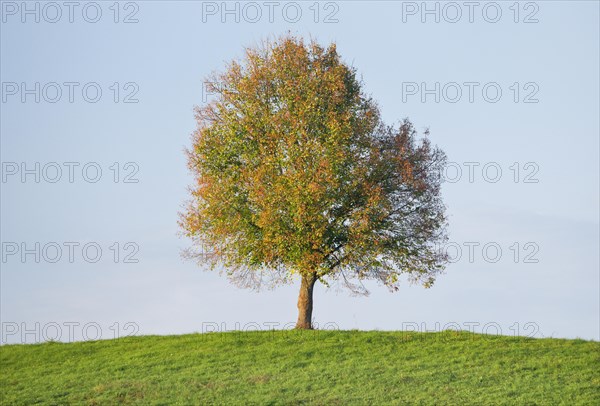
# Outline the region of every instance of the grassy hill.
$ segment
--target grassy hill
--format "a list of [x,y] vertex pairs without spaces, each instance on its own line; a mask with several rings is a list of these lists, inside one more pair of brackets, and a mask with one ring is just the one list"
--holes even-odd
[[534,339],[479,335],[462,332],[425,333],[338,331],[274,331],[260,332],[195,334],[178,336],[144,336],[92,342],[0,346],[0,387],[2,404],[184,404],[407,404],[565,404],[600,405],[600,343],[580,340]]

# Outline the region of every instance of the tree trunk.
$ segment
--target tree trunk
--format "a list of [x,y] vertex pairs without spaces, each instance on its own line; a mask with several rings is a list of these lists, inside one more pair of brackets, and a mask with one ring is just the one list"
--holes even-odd
[[297,305],[299,313],[297,323],[295,329],[312,329],[312,320],[313,298],[313,289],[317,279],[315,273],[311,273],[307,275],[302,275],[301,284]]

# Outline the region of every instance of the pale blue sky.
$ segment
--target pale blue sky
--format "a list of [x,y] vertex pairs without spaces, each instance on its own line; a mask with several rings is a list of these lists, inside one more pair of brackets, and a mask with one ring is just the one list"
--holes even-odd
[[[264,16],[253,24],[254,11],[240,6],[239,24],[231,14],[222,23],[221,2],[147,1],[120,4],[119,21],[133,11],[138,23],[114,23],[113,2],[97,2],[103,13],[98,23],[86,22],[81,11],[88,2],[81,2],[70,23],[66,6],[59,22],[49,24],[56,12],[40,3],[40,23],[34,22],[35,15],[21,16],[20,3],[2,2],[1,49],[1,80],[3,84],[1,111],[1,158],[3,165],[1,231],[5,261],[1,263],[1,314],[4,342],[21,342],[21,332],[6,334],[14,325],[59,323],[66,340],[65,322],[98,323],[105,338],[112,337],[114,323],[136,322],[140,334],[169,334],[202,331],[204,323],[224,323],[229,330],[237,323],[290,323],[296,319],[297,285],[256,293],[235,288],[226,279],[182,260],[179,253],[190,242],[177,236],[177,215],[191,181],[183,152],[194,126],[192,107],[202,103],[202,80],[261,38],[286,32],[315,37],[324,44],[335,41],[343,58],[357,68],[369,93],[379,102],[385,119],[391,123],[408,116],[419,129],[430,128],[432,141],[446,151],[449,160],[462,168],[462,179],[443,185],[450,221],[450,240],[462,247],[462,255],[429,290],[405,284],[396,294],[370,283],[371,296],[359,297],[317,286],[314,319],[321,324],[331,322],[344,329],[400,329],[413,322],[432,330],[453,321],[468,330],[469,323],[498,324],[506,335],[530,322],[540,327],[537,336],[599,338],[599,2],[585,1],[496,2],[502,13],[498,23],[487,22],[496,15],[492,2],[480,2],[469,23],[468,9],[461,5],[462,19],[450,24],[455,12],[440,2],[440,23],[434,15],[406,14],[422,2],[346,1],[318,3],[319,23],[314,23],[315,2],[297,2],[303,14],[295,24],[292,2],[278,2],[270,23],[265,2],[257,2]],[[5,254],[17,244],[36,244],[80,242],[71,264],[66,246],[58,263]],[[64,170],[56,184],[28,175],[24,184],[10,163],[32,167],[56,161]],[[448,85],[438,104],[432,95],[402,93],[414,83],[432,89],[458,82],[463,93],[459,102],[451,103],[456,86]],[[103,251],[98,263],[88,263],[81,257],[81,245],[96,241]],[[95,161],[103,171],[97,184],[84,181],[80,168]],[[103,90],[98,103],[85,102],[80,88],[93,81]],[[480,90],[489,83],[491,97],[496,86],[503,95],[497,103],[486,102]],[[31,89],[40,82],[40,104],[32,93],[21,103],[21,82]],[[128,82],[136,83],[138,103],[122,104],[121,99],[136,87],[122,88]],[[61,83],[62,97],[54,104],[43,100],[55,96],[51,82]],[[123,263],[124,255],[134,251],[126,242],[137,244],[136,263]],[[121,182],[136,166],[124,167],[130,161],[137,165],[136,183]],[[74,183],[69,183],[66,162],[76,162]],[[65,82],[78,82],[71,104]],[[471,104],[465,82],[478,82]],[[113,82],[120,83],[119,103],[114,102]],[[113,182],[114,162],[120,163],[119,182]],[[503,256],[495,263],[490,259],[499,245]],[[114,242],[119,242],[119,263],[114,263]],[[475,243],[473,262],[469,261],[468,243]],[[497,183],[484,180],[495,177],[498,166],[503,172]],[[323,23],[324,16],[334,12],[335,23]],[[534,90],[537,103],[522,102]],[[215,15],[202,15],[215,4],[219,9]],[[88,5],[86,18],[94,18],[94,8]],[[473,165],[473,183],[468,180],[469,165]],[[521,89],[516,103],[514,82]],[[487,259],[481,249],[490,242]],[[529,14],[537,23],[522,22]],[[55,176],[50,165],[46,177]],[[520,256],[515,264],[516,242]]]

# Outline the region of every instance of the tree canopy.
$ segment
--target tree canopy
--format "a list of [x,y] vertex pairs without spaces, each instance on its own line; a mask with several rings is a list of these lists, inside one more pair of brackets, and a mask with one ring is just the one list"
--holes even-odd
[[194,243],[193,254],[196,258],[213,266],[221,266],[233,280],[244,286],[256,287],[265,282],[286,282],[295,274],[302,278],[301,296],[310,287],[310,304],[312,312],[312,288],[316,282],[340,281],[355,290],[361,289],[353,280],[375,279],[396,290],[401,273],[429,288],[448,259],[438,248],[446,239],[446,217],[440,189],[445,156],[441,150],[431,145],[427,137],[420,138],[408,118],[395,127],[383,123],[378,106],[363,90],[355,69],[342,61],[334,43],[324,48],[316,42],[288,35],[247,49],[242,60],[231,62],[223,72],[213,74],[207,81],[216,97],[196,110],[197,127],[188,154],[188,165],[195,177],[190,199],[179,224]]

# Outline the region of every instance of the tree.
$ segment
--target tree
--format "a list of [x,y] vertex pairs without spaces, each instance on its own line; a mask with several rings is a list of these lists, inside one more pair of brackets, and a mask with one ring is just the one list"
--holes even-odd
[[425,138],[419,139],[412,124],[406,119],[397,127],[384,125],[375,102],[363,92],[355,70],[341,60],[334,43],[325,49],[317,43],[288,35],[246,50],[244,60],[231,62],[223,73],[215,73],[207,80],[216,96],[210,103],[196,109],[197,128],[192,137],[193,147],[188,151],[188,166],[195,176],[189,204],[181,215],[180,225],[194,244],[188,254],[213,266],[222,266],[232,280],[242,286],[257,288],[266,282],[273,284],[291,281],[293,275],[301,276],[297,328],[312,329],[313,288],[316,282],[340,281],[355,291],[362,291],[355,281],[371,277],[397,291],[400,274],[407,274],[412,282],[420,282],[429,287],[448,259],[436,247],[446,239],[445,207],[440,196],[441,172],[445,163],[445,155]]

